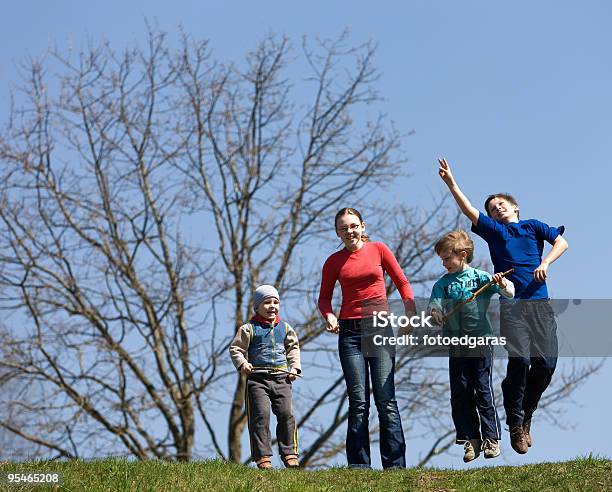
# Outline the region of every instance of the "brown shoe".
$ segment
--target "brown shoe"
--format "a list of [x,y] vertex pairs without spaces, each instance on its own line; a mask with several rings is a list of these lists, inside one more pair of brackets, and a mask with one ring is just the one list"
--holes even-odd
[[290,455],[285,455],[281,457],[282,460],[286,468],[298,468],[299,464],[297,455],[293,454],[288,454]]
[[522,426],[518,426],[510,429],[510,439],[512,448],[519,454],[525,454],[528,450],[528,446],[523,428]]
[[272,464],[271,457],[269,456],[265,456],[260,458],[255,461],[258,468],[261,469],[270,469],[272,468]]
[[531,423],[531,419],[523,422],[523,430],[525,435],[525,439],[528,446],[529,447],[533,446],[532,445],[532,438],[530,432]]

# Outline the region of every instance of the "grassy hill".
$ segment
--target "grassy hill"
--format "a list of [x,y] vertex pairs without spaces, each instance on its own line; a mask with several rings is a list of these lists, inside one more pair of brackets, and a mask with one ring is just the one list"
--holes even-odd
[[[378,471],[335,468],[319,471],[287,470],[260,471],[250,467],[218,461],[183,463],[159,462],[132,462],[120,460],[54,462],[0,463],[0,470],[5,481],[0,489],[12,491],[21,490],[104,491],[112,490],[129,491],[149,490],[162,491],[191,491],[216,490],[225,491],[322,491],[349,490],[362,491],[379,490],[388,492],[393,490],[445,491],[511,491],[569,490],[573,491],[612,490],[612,460],[588,457],[566,462],[529,465],[514,467],[477,468],[459,471],[427,468],[415,468],[404,470]],[[63,485],[54,487],[23,485],[6,485],[6,473],[24,473],[28,472],[44,473],[57,472],[63,474]]]

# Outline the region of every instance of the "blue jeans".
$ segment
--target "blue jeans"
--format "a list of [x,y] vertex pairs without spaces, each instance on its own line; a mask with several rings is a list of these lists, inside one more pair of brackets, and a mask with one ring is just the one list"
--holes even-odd
[[405,467],[405,441],[395,394],[394,377],[395,359],[388,350],[381,349],[371,356],[365,356],[362,351],[362,331],[365,325],[371,326],[371,319],[355,320],[346,320],[340,319],[339,354],[346,384],[349,401],[349,411],[346,444],[346,449],[348,464],[353,467],[371,467],[369,433],[370,379],[376,407],[378,411],[380,428],[380,449],[383,468]]

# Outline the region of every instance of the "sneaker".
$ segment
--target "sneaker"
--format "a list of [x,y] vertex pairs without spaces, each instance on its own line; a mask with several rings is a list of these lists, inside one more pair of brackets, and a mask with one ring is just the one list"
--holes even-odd
[[519,454],[523,454],[527,453],[528,449],[528,445],[526,440],[525,433],[522,426],[518,426],[510,429],[510,439],[512,448]]
[[525,439],[529,448],[532,446],[532,438],[530,432],[531,423],[531,419],[523,422],[523,430],[525,435]]
[[477,458],[480,454],[480,440],[469,440],[464,443],[464,453],[463,462],[467,463]]
[[496,457],[500,455],[501,451],[498,440],[490,438],[485,438],[482,448],[484,452],[484,457],[487,459]]

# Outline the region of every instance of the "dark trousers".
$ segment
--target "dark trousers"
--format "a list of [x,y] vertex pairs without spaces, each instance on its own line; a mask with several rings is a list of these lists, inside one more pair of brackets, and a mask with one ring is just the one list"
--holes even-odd
[[506,348],[509,356],[506,376],[502,383],[502,389],[506,414],[506,422],[510,429],[522,425],[530,420],[544,391],[549,385],[556,367],[558,354],[557,328],[552,308],[547,300],[518,300],[513,302],[503,302],[501,309],[501,336],[505,336],[507,341]]
[[367,337],[373,320],[365,318],[356,320],[340,320],[339,349],[340,360],[347,388],[349,403],[349,409],[346,444],[348,466],[369,468],[371,464],[369,427],[370,383],[379,417],[380,429],[380,449],[383,468],[406,467],[405,456],[406,446],[400,416],[396,399],[394,382],[395,360],[390,350],[383,349],[377,350],[365,347],[363,336]]
[[276,435],[278,443],[279,452],[282,456],[290,454],[298,454],[298,440],[296,424],[292,409],[292,403],[291,384],[286,375],[278,374],[251,374],[247,380],[246,399],[248,422],[252,458],[256,460],[265,456],[272,456],[270,425],[270,407],[277,419]]
[[451,402],[452,416],[456,431],[456,443],[462,443],[471,439],[482,439],[489,438],[497,440],[501,440],[501,430],[498,416],[496,411],[492,380],[492,363],[493,355],[491,347],[480,347],[475,350],[452,350],[449,359],[449,372],[451,392]]

